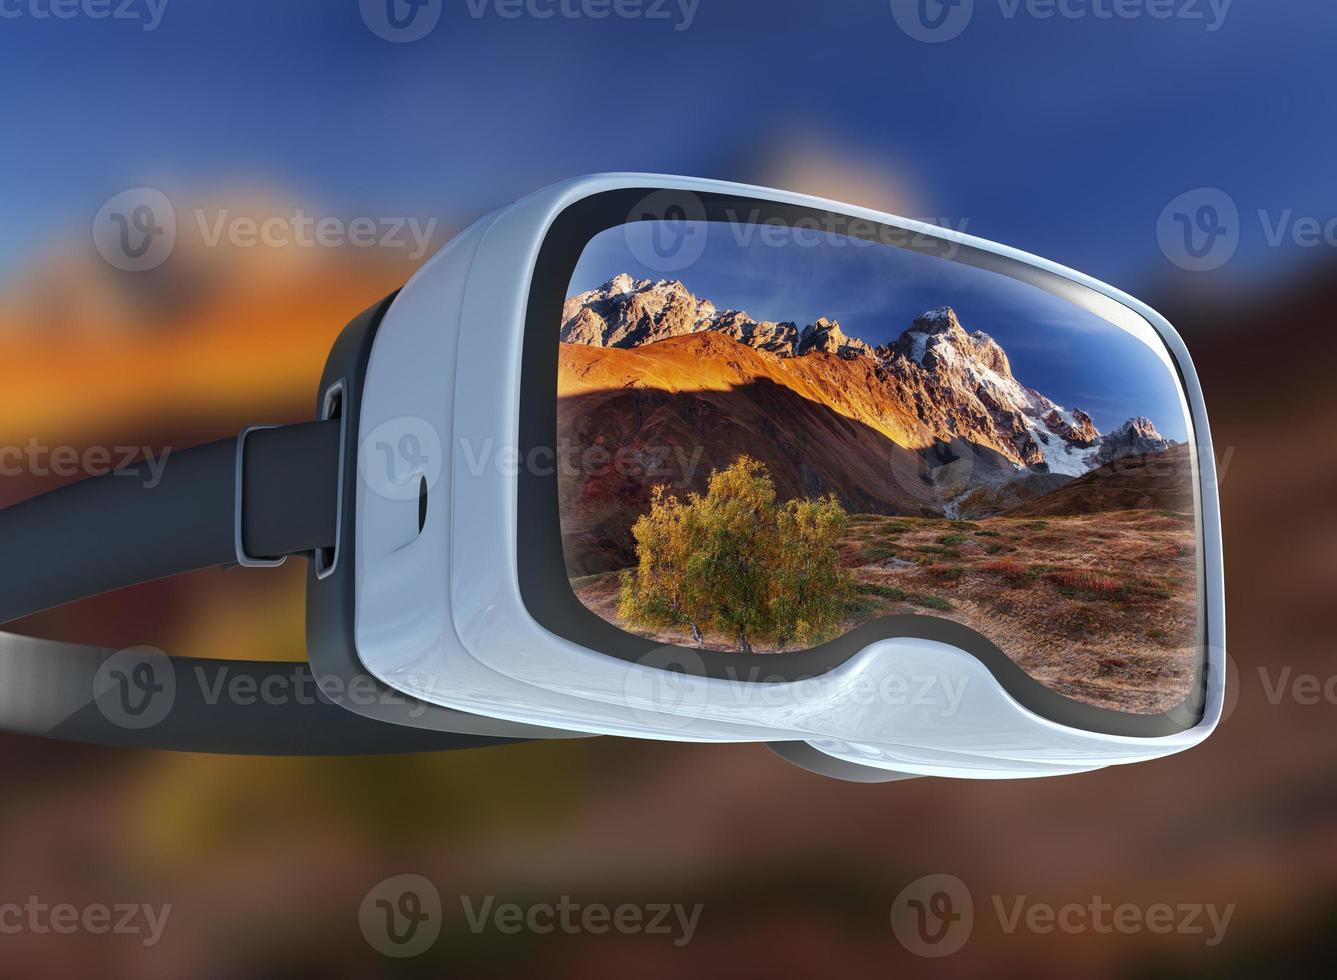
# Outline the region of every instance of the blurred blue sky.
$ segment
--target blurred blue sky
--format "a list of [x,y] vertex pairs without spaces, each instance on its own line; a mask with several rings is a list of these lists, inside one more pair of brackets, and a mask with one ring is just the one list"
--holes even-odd
[[[918,42],[899,29],[886,0],[702,0],[689,30],[648,20],[470,16],[469,0],[447,0],[439,27],[419,42],[390,44],[367,29],[355,0],[169,0],[157,31],[117,20],[0,18],[1,179],[8,191],[0,243],[0,276],[13,271],[32,250],[84,229],[107,197],[138,183],[197,192],[248,183],[283,189],[345,214],[433,215],[459,222],[564,176],[604,170],[645,170],[752,179],[789,139],[823,142],[899,175],[915,192],[917,214],[968,222],[967,230],[1028,249],[1132,289],[1175,271],[1158,250],[1155,227],[1165,203],[1189,188],[1214,185],[1230,192],[1247,218],[1234,276],[1285,264],[1291,253],[1269,248],[1254,216],[1259,208],[1328,218],[1337,214],[1330,64],[1337,10],[1329,0],[1235,0],[1220,31],[1195,21],[1005,18],[997,0],[977,0],[974,20],[962,36],[943,45]],[[44,8],[49,0],[6,0],[8,9]]]

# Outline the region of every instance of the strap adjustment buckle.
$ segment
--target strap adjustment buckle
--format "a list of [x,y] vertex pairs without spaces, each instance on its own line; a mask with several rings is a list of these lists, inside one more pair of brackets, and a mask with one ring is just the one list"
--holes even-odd
[[250,433],[259,430],[278,428],[272,425],[251,425],[243,429],[237,437],[235,476],[234,531],[234,547],[237,564],[244,567],[276,567],[282,565],[287,559],[287,555],[277,558],[254,558],[246,553],[243,538],[242,528],[244,495],[244,455],[246,439]]

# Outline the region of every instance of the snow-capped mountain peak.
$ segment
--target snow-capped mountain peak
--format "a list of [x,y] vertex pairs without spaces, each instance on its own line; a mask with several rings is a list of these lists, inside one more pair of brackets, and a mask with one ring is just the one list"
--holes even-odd
[[1078,408],[1066,409],[1015,378],[1005,350],[984,331],[966,332],[954,307],[943,306],[921,313],[890,345],[875,347],[845,333],[839,323],[824,317],[800,329],[794,322],[757,321],[741,310],[718,310],[713,302],[695,297],[679,280],[637,280],[623,273],[598,288],[566,300],[560,336],[563,342],[598,347],[638,347],[689,334],[717,332],[769,356],[786,359],[832,356],[843,362],[863,363],[870,391],[866,409],[875,423],[897,415],[901,431],[908,425],[941,442],[963,439],[999,452],[1020,471],[1048,472],[1075,477],[1122,455],[1161,451],[1171,445],[1146,417],[1133,418],[1103,438],[1089,415]]
[[1163,452],[1176,444],[1159,433],[1150,419],[1143,416],[1137,416],[1128,420],[1104,437],[1097,450],[1095,462],[1104,463],[1124,456]]

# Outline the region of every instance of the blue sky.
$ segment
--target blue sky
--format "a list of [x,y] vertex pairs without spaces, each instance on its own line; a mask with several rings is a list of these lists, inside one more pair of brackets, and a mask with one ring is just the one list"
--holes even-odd
[[[897,27],[884,0],[702,0],[689,30],[653,20],[504,18],[487,2],[447,0],[438,29],[412,44],[390,44],[366,29],[355,0],[169,0],[157,30],[112,20],[0,19],[0,179],[8,192],[0,232],[0,281],[37,248],[83,232],[105,199],[142,183],[202,193],[239,184],[274,186],[339,213],[437,216],[460,223],[546,183],[579,173],[631,169],[753,180],[785,140],[814,140],[857,155],[914,188],[920,214],[968,221],[969,231],[1051,257],[1135,291],[1176,273],[1156,247],[1155,222],[1166,202],[1189,187],[1226,188],[1247,216],[1266,208],[1322,217],[1337,215],[1330,59],[1337,9],[1329,0],[1235,1],[1220,31],[1189,21],[1007,18],[998,0],[976,0],[975,20],[961,37],[944,45],[916,42]],[[1256,226],[1220,281],[1281,270],[1304,256],[1269,248]]]
[[810,233],[765,238],[723,223],[701,223],[690,227],[706,234],[704,253],[688,267],[671,273],[649,267],[637,258],[653,255],[644,245],[655,223],[644,222],[603,231],[587,247],[572,278],[569,295],[588,290],[623,272],[645,279],[679,278],[696,296],[713,300],[720,309],[742,309],[758,320],[794,321],[801,327],[824,315],[840,322],[845,333],[876,345],[894,340],[925,310],[952,305],[967,331],[984,330],[1006,350],[1016,379],[1066,407],[1087,410],[1103,433],[1136,415],[1147,415],[1170,439],[1185,440],[1188,436],[1174,381],[1159,360],[1141,342],[1089,312],[1043,290],[988,271],[899,248]]

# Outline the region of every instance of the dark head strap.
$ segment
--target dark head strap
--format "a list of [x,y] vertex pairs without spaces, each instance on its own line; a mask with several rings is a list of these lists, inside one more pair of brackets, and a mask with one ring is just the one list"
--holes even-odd
[[[236,562],[238,536],[248,556],[274,558],[332,547],[336,524],[340,434],[337,420],[249,431],[242,455],[233,439],[169,454],[156,484],[128,470],[85,480],[0,510],[0,625],[81,598],[179,573]],[[380,722],[339,706],[361,697],[400,697],[371,682],[333,690],[314,676],[308,663],[177,659],[140,648],[118,652],[0,633],[0,730],[102,744],[242,754],[357,754],[432,751],[495,744],[534,734],[536,730],[461,712],[449,712],[454,731],[435,731]],[[413,702],[405,697],[404,712],[411,716]]]

